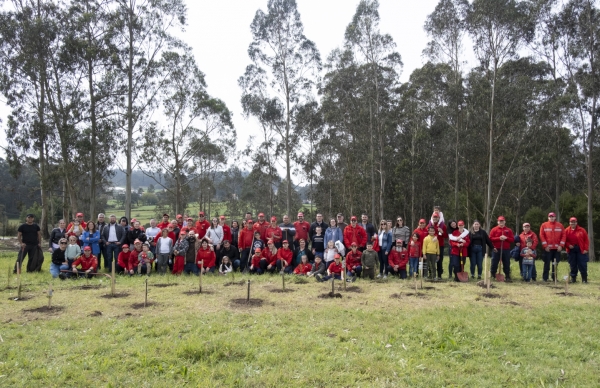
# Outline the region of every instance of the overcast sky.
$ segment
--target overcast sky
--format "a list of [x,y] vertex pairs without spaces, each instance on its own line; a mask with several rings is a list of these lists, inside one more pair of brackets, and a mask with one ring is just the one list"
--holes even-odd
[[[239,149],[245,148],[249,135],[258,133],[258,125],[251,119],[247,120],[243,118],[240,103],[241,91],[237,84],[237,80],[243,73],[250,61],[247,54],[247,48],[251,41],[250,25],[258,9],[266,10],[267,0],[188,0],[188,25],[185,32],[178,35],[192,47],[200,69],[205,73],[209,93],[225,101],[231,111],[238,136],[237,145]],[[422,53],[428,40],[423,28],[426,16],[434,10],[438,0],[380,0],[381,31],[389,34],[393,37],[404,64],[401,80],[406,81],[413,70],[424,63]],[[316,44],[324,61],[333,49],[342,45],[345,29],[355,12],[359,0],[297,0],[298,7],[305,30],[305,35]],[[5,124],[8,111],[4,105],[0,103],[0,118]],[[3,129],[0,133],[0,144],[6,145],[5,133]]]

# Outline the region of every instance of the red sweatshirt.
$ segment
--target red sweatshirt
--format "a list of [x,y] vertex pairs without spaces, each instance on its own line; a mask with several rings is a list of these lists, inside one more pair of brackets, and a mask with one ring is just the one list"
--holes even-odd
[[127,270],[130,271],[137,267],[139,263],[139,254],[143,251],[134,249],[130,250],[129,261],[128,260]]
[[417,233],[419,236],[419,242],[421,245],[422,248],[423,241],[428,235],[428,229],[426,228],[417,228],[413,231],[412,235],[413,234]]
[[347,269],[351,271],[355,269],[356,267],[361,265],[361,258],[362,254],[361,252],[357,250],[355,254],[351,249],[346,256],[346,265]]
[[342,266],[341,262],[336,264],[335,260],[334,263],[333,261],[329,266],[328,270],[332,275],[335,274],[340,275],[342,271]]
[[407,249],[400,252],[399,252],[394,248],[392,248],[389,253],[388,256],[388,264],[393,267],[397,265],[398,265],[400,270],[406,270],[406,266],[409,260],[409,257]]
[[230,242],[232,242],[232,238],[231,229],[229,225],[225,224],[222,225],[223,231],[223,241],[226,240],[227,240]]
[[304,264],[300,263],[294,270],[294,274],[301,275],[305,275],[308,273],[312,270],[312,266],[310,263]]
[[251,265],[255,268],[253,269],[258,269],[259,267],[260,262],[263,258],[262,255],[258,255],[254,254],[251,259]]
[[275,244],[276,244],[281,241],[282,237],[282,231],[280,227],[276,225],[275,227],[274,227],[270,225],[266,230],[265,236],[266,235],[266,240],[272,239]]
[[[506,250],[510,250],[510,245],[514,240],[514,236],[512,231],[509,227],[505,227],[495,226],[490,232],[489,236],[491,240],[494,247],[499,250],[501,249]],[[503,235],[508,238],[502,242],[499,238]]]
[[96,272],[97,268],[97,257],[92,254],[88,257],[82,255],[73,263],[72,267],[76,267],[80,265],[81,265],[81,270],[83,271],[87,271],[88,269],[92,269],[92,272]]
[[279,248],[278,250],[277,257],[280,260],[285,260],[287,264],[284,266],[287,266],[292,265],[292,261],[293,253],[290,249]]
[[[463,258],[467,256],[468,255],[467,251],[467,247],[468,247],[470,243],[470,239],[468,235],[462,239],[466,241],[463,244],[462,249],[459,248],[459,242],[450,240],[451,250],[450,255],[460,256],[461,252],[459,251],[462,251],[462,256]],[[452,234],[452,235],[457,237],[461,235],[460,231],[457,228]]]
[[252,247],[252,244],[254,236],[254,231],[251,229],[249,230],[246,228],[240,230],[238,238],[238,248],[241,249],[247,249]]
[[268,264],[271,265],[276,265],[277,257],[277,252],[274,254],[272,253],[268,247],[261,251],[263,257],[266,259]]
[[308,244],[309,238],[308,234],[310,229],[310,224],[306,221],[297,221],[293,223],[293,224],[296,231],[294,238],[295,242],[297,240],[304,239]]
[[196,257],[196,262],[199,269],[201,266],[199,262],[203,260],[203,268],[209,269],[215,266],[216,258],[215,252],[210,249],[211,248],[204,249],[201,247],[198,251]]
[[412,258],[418,258],[422,256],[421,244],[418,240],[416,243],[415,241],[411,239],[409,246],[409,257]]
[[569,244],[575,246],[575,245],[579,246],[580,252],[583,253],[589,251],[589,237],[586,230],[578,225],[577,225],[575,229],[568,227],[565,232],[567,248],[567,252],[570,252]]
[[121,251],[118,256],[117,264],[122,268],[126,270],[128,268],[129,258],[131,251],[125,252]]
[[365,247],[367,240],[367,235],[365,230],[360,225],[356,225],[356,227],[352,227],[352,225],[347,225],[343,232],[344,245],[347,247],[351,246],[352,242],[356,242],[358,245],[358,247]]
[[197,234],[198,234],[198,239],[202,239],[206,234],[207,231],[210,227],[210,223],[206,220],[202,221],[197,221],[195,225],[195,229]]

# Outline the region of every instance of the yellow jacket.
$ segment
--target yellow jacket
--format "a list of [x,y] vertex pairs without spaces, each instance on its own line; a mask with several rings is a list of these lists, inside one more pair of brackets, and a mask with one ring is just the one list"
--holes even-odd
[[424,255],[427,254],[434,254],[439,255],[440,253],[439,242],[436,236],[429,236],[429,235],[424,238],[422,251]]

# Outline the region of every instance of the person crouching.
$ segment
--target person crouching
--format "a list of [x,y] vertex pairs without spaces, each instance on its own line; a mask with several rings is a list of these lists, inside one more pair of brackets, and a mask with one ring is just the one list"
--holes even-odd
[[388,260],[387,273],[393,276],[397,276],[403,279],[407,279],[407,273],[406,266],[409,260],[408,251],[404,248],[404,244],[402,240],[398,239],[394,248],[390,250],[388,256]]
[[[334,262],[330,264],[328,269],[327,270],[327,276],[323,277],[320,281],[327,281],[331,279],[341,280],[341,274],[343,269],[341,261],[341,257],[338,253],[334,257]],[[316,280],[319,280],[318,276]]]
[[264,269],[262,268],[261,267],[261,260],[266,260],[262,255],[261,251],[262,252],[261,248],[254,248],[254,253],[251,259],[250,272],[252,274],[259,274],[259,275],[264,273]]
[[[301,263],[297,265],[293,272],[295,275],[306,276],[312,269],[312,265],[308,262],[308,258],[305,254],[301,258]],[[319,257],[321,256],[316,256]]]
[[86,246],[84,249],[84,254],[79,257],[72,265],[72,273],[76,276],[85,276],[90,279],[97,270],[97,258],[92,253],[91,246]]

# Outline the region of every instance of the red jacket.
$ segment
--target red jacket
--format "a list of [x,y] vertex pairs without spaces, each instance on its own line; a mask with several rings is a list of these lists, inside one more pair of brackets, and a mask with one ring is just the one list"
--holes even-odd
[[549,248],[553,250],[558,249],[558,246],[564,247],[565,245],[566,231],[562,224],[558,222],[553,222],[547,221],[541,225],[540,230],[540,239],[542,243],[542,248],[544,249]]
[[274,254],[272,253],[268,247],[261,251],[263,257],[266,259],[269,265],[276,265],[277,257],[277,252]]
[[294,270],[294,274],[301,275],[305,275],[311,271],[312,270],[312,266],[310,263],[304,264],[300,263]]
[[435,223],[433,223],[430,221],[426,228],[427,231],[431,225],[435,228],[435,235],[438,239],[438,242],[441,249],[444,245],[444,240],[448,238],[447,230],[445,224]]
[[530,232],[526,234],[527,233],[523,232],[520,235],[520,243],[522,248],[526,247],[527,243],[526,245],[527,238],[531,238],[532,240],[532,245],[531,249],[536,250],[538,243],[539,243],[537,235],[532,231],[530,229]]
[[378,235],[374,235],[374,237],[376,238],[372,239],[373,247],[373,251],[374,249],[377,253],[378,252],[380,251],[379,240]]
[[92,272],[96,272],[97,268],[97,258],[92,253],[89,258],[87,257],[83,254],[72,264],[72,267],[76,267],[80,265],[81,265],[81,270],[83,271],[87,271],[88,269],[92,269]]
[[167,228],[170,224],[170,222],[162,222],[158,224],[157,223],[157,227],[161,229],[161,230]]
[[352,242],[356,242],[358,245],[358,247],[365,247],[367,240],[367,235],[365,229],[360,226],[361,225],[356,225],[356,227],[352,227],[352,225],[348,225],[344,230],[343,234],[344,242],[345,246],[349,248],[351,246]]
[[335,260],[334,262],[333,262],[329,265],[328,270],[330,274],[335,274],[340,275],[342,271],[342,263],[336,264]]
[[289,249],[280,248],[278,249],[277,258],[280,260],[285,260],[287,264],[284,266],[288,266],[292,265],[293,252]]
[[[464,237],[464,242],[461,249],[459,246],[460,243],[457,241],[450,240],[451,250],[450,255],[460,256],[462,250],[462,257],[464,258],[468,256],[468,252],[467,248],[470,244],[470,240],[469,235],[468,235]],[[452,235],[456,237],[460,236],[461,232],[457,229],[453,231]]]
[[404,250],[400,252],[396,251],[395,247],[390,250],[390,251],[388,255],[388,264],[393,267],[393,266],[398,265],[400,270],[406,270],[406,266],[409,260],[408,250]]
[[309,236],[310,224],[306,221],[297,221],[293,223],[293,224],[296,231],[294,238],[295,242],[297,240],[304,239],[307,243],[308,246]]
[[361,252],[357,250],[355,254],[351,249],[347,254],[346,257],[346,265],[347,269],[351,271],[355,269],[356,267],[361,265],[361,258],[362,254]]
[[[589,237],[586,230],[578,225],[577,225],[574,230],[570,227],[567,228],[565,232],[567,244],[567,252],[571,252],[570,251],[569,245],[578,245],[581,252],[587,254],[589,250]],[[578,244],[573,244],[576,240]]]
[[241,249],[247,249],[252,247],[252,243],[254,238],[254,232],[253,230],[249,230],[246,228],[244,228],[240,230],[238,238],[238,248]]
[[261,238],[265,243],[266,241],[266,232],[270,225],[267,221],[262,221],[264,222],[257,221],[257,222],[253,224],[253,229],[256,233],[257,230],[260,234]]
[[[493,245],[496,249],[510,250],[510,245],[514,240],[514,236],[512,230],[507,227],[503,227],[497,226],[492,228],[489,235]],[[508,238],[502,243],[500,239],[502,235],[506,236]]]
[[127,268],[128,270],[129,257],[131,253],[131,251],[126,252],[121,251],[118,256],[117,263],[120,267],[126,270]]
[[282,231],[280,227],[276,225],[277,226],[273,227],[270,224],[269,226],[266,230],[265,235],[267,240],[272,239],[275,244],[276,244],[281,241],[282,237]]
[[413,231],[412,235],[413,234],[417,233],[419,236],[419,243],[421,244],[421,248],[422,246],[424,238],[427,237],[428,233],[428,229],[426,228],[417,228]]
[[223,241],[226,240],[227,240],[231,243],[232,242],[232,238],[231,229],[229,225],[225,224],[222,225],[223,231]]
[[194,234],[196,234],[198,233],[195,228],[195,227],[192,226],[191,228],[186,225],[187,226],[183,226],[185,227],[180,228],[180,233],[185,233],[186,235],[189,231],[193,231]]
[[130,250],[129,261],[128,260],[127,270],[131,271],[139,265],[139,254],[143,251],[141,250],[139,251],[134,248],[133,250]]
[[198,234],[198,239],[202,239],[206,234],[207,231],[210,227],[210,223],[206,220],[202,221],[197,221],[195,225],[195,229],[197,234]]
[[422,256],[421,244],[419,241],[415,242],[412,238],[408,246],[409,248],[409,257],[414,258],[418,258]]
[[199,262],[202,261],[203,263],[203,268],[211,268],[215,266],[216,258],[215,252],[208,247],[207,249],[203,249],[202,247],[197,251],[196,258],[196,262],[199,269],[201,266]]
[[262,255],[258,255],[258,257],[256,254],[252,256],[251,261],[251,267],[252,265],[254,269],[258,269],[259,267],[260,261],[264,258]]

